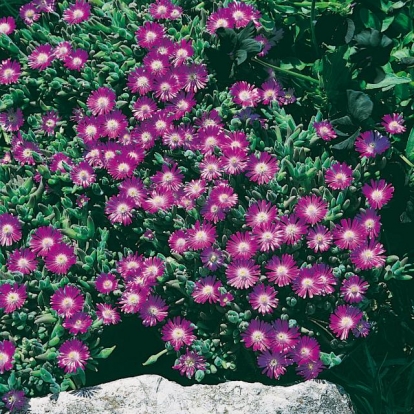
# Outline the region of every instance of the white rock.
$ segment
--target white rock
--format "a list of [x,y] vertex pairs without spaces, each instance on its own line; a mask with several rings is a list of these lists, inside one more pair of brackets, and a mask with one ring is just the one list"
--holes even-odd
[[274,386],[268,386],[258,383],[249,383],[238,381],[229,382],[218,385],[194,385],[186,388],[157,375],[145,375],[136,377],[124,379],[76,391],[60,393],[58,397],[54,396],[30,399],[30,414],[350,414],[354,413],[348,396],[340,391],[334,384],[323,381],[309,381],[288,387]]

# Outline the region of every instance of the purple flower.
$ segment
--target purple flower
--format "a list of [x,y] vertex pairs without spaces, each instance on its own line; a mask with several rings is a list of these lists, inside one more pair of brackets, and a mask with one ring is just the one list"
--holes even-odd
[[12,389],[3,395],[2,400],[5,404],[6,408],[12,413],[18,412],[24,408],[26,406],[27,402],[24,391]]
[[179,370],[181,375],[186,375],[190,379],[194,374],[198,370],[205,371],[206,369],[205,359],[200,355],[193,351],[187,349],[185,354],[180,356],[173,367],[173,369]]
[[261,89],[259,90],[260,94],[260,97],[264,105],[268,105],[272,103],[273,102],[278,102],[278,99],[284,94],[282,86],[273,78],[272,78],[261,85]]
[[132,223],[132,210],[134,209],[134,205],[133,201],[129,198],[122,196],[112,196],[107,202],[105,208],[105,212],[108,216],[109,219],[112,224],[116,223],[120,223],[125,226]]
[[358,152],[363,156],[370,158],[376,157],[376,156],[385,152],[390,146],[390,142],[388,138],[382,135],[376,131],[366,131],[360,135],[357,139],[355,143],[355,147]]
[[161,297],[154,295],[149,295],[144,303],[141,308],[139,315],[142,320],[143,326],[154,326],[158,323],[164,320],[168,315],[168,307],[165,302]]
[[252,228],[255,228],[263,225],[272,223],[275,219],[277,214],[277,208],[269,202],[269,203],[264,200],[260,200],[250,206],[246,214],[246,224]]
[[209,248],[204,249],[201,253],[200,257],[202,262],[204,266],[208,268],[209,270],[214,271],[216,270],[223,265],[224,261],[224,257],[222,251],[220,250],[209,247]]
[[317,225],[309,230],[307,237],[307,244],[309,248],[314,250],[315,253],[319,252],[323,252],[328,251],[332,243],[332,235],[330,231],[326,227],[322,225]]
[[299,270],[294,259],[292,255],[287,254],[283,254],[281,257],[273,256],[270,261],[266,264],[265,268],[269,271],[266,272],[267,279],[272,282],[281,287],[285,286],[291,283],[299,274]]
[[38,69],[41,71],[49,67],[55,58],[53,53],[53,49],[51,45],[47,44],[43,44],[34,49],[34,50],[31,54],[28,59],[28,65],[33,69]]
[[314,272],[312,268],[305,268],[300,268],[299,274],[293,282],[292,287],[293,290],[299,297],[304,298],[308,297],[311,298],[316,295],[320,295],[322,292],[322,283]]
[[367,198],[368,203],[372,208],[376,209],[380,209],[392,199],[394,188],[391,184],[387,184],[385,180],[381,179],[376,181],[372,180],[370,181],[370,185],[366,183],[362,188],[363,195]]
[[[17,83],[20,77],[21,73],[21,64],[17,61],[12,61],[10,58],[1,62],[0,67],[0,84],[7,85]],[[1,33],[1,28],[0,31]]]
[[191,39],[187,40],[185,39],[181,39],[180,42],[174,43],[174,49],[172,55],[172,62],[175,67],[179,67],[184,63],[190,58],[193,56],[194,52]]
[[120,314],[112,306],[108,304],[104,304],[100,303],[101,304],[97,304],[97,308],[96,315],[98,319],[102,320],[103,324],[106,325],[117,324],[120,320]]
[[134,203],[135,207],[140,207],[146,195],[146,191],[143,182],[139,178],[134,177],[126,179],[120,183],[119,188],[120,192],[120,196],[124,196],[128,198],[131,198]]
[[199,90],[204,88],[207,84],[208,78],[208,74],[207,69],[205,64],[191,64],[190,66],[186,66],[180,67],[180,71],[178,73],[178,79],[181,86],[186,92],[190,92],[195,93]]
[[16,27],[15,21],[13,17],[9,16],[8,17],[4,17],[0,19],[0,35],[3,34],[8,35],[12,34]]
[[57,127],[57,123],[60,121],[60,117],[56,111],[49,111],[44,115],[42,117],[42,124],[41,128],[47,135],[52,136],[50,135],[55,135],[55,128]]
[[149,49],[159,40],[164,37],[165,30],[164,26],[158,23],[146,21],[142,26],[138,28],[135,34],[137,39],[138,45],[141,47]]
[[174,350],[178,351],[181,347],[185,345],[189,346],[196,340],[196,336],[193,333],[194,328],[191,326],[191,322],[183,318],[179,317],[174,317],[171,321],[171,319],[163,326],[162,331],[162,339],[166,342],[170,342],[174,349]]
[[[24,123],[23,111],[19,108],[15,109],[17,110],[12,109],[8,109],[7,112],[0,112],[0,125],[6,132],[10,132],[17,131],[21,128]],[[39,148],[33,143],[31,142],[27,144],[32,144],[33,148]],[[16,155],[19,150],[19,147],[15,152]]]
[[381,227],[381,223],[380,221],[381,217],[377,214],[375,210],[371,209],[368,209],[363,212],[357,215],[356,220],[360,223],[362,227],[365,231],[365,235],[372,239],[378,237],[380,232]]
[[330,317],[330,323],[329,328],[342,340],[346,340],[349,334],[349,331],[355,328],[361,319],[363,315],[359,309],[352,306],[342,305],[337,307],[334,312]]
[[354,275],[349,278],[344,280],[343,281],[340,291],[346,302],[351,303],[358,303],[362,301],[365,297],[364,295],[370,285],[366,281],[362,280],[359,276]]
[[383,267],[385,263],[385,256],[381,254],[386,252],[385,251],[382,244],[378,243],[374,240],[371,239],[369,242],[366,242],[355,249],[351,251],[350,256],[351,262],[358,268],[363,270]]
[[297,373],[307,380],[313,379],[316,378],[323,369],[323,364],[321,360],[316,360],[318,361],[311,361],[297,367],[296,370]]
[[33,2],[29,2],[21,7],[19,10],[19,15],[22,19],[27,25],[32,25],[35,21],[39,20],[41,16],[38,12]]
[[19,241],[22,236],[21,225],[19,221],[16,217],[11,214],[7,213],[2,213],[4,214],[0,214],[0,245],[5,246],[11,246],[15,242]]
[[235,24],[235,28],[241,28],[246,26],[250,21],[254,22],[256,26],[260,26],[259,20],[261,16],[260,12],[252,5],[237,1],[233,1],[235,2],[230,3],[228,7],[229,12],[233,19]]
[[47,256],[48,253],[53,246],[62,242],[62,236],[60,231],[51,226],[44,226],[36,229],[36,231],[32,235],[29,244],[31,250],[35,253],[40,256]]
[[211,224],[207,222],[203,223],[196,221],[195,225],[187,231],[189,247],[195,250],[202,250],[211,246],[215,242],[216,236],[216,228]]
[[279,168],[277,159],[273,156],[267,152],[260,152],[259,159],[253,154],[250,155],[246,174],[250,181],[254,182],[260,185],[269,183],[273,179],[275,174],[278,172]]
[[276,299],[277,292],[273,287],[264,285],[265,284],[260,284],[255,286],[249,296],[249,303],[251,304],[252,308],[263,314],[273,313],[273,310],[277,308],[280,299]]
[[[139,93],[140,95],[144,95],[152,90],[153,86],[153,82],[152,78],[145,67],[138,67],[129,73],[128,78],[127,86],[131,91],[133,93]],[[148,23],[150,22],[145,22]]]
[[357,338],[361,336],[364,337],[365,337],[369,334],[371,326],[371,324],[367,321],[363,319],[362,318],[352,330],[353,335]]
[[302,219],[307,223],[313,225],[323,220],[327,213],[328,209],[328,204],[321,197],[316,196],[312,195],[300,198],[295,208],[295,212],[298,217]]
[[89,329],[92,324],[92,320],[90,316],[86,313],[82,312],[78,312],[64,320],[63,326],[64,328],[69,330],[70,333],[74,335],[86,333]]
[[172,191],[167,189],[158,188],[158,189],[153,191],[148,194],[146,199],[143,201],[142,206],[144,209],[146,211],[153,214],[157,213],[159,211],[165,211],[171,208],[174,204],[174,196]]
[[331,166],[326,172],[325,176],[325,180],[329,187],[335,190],[342,190],[349,187],[353,180],[352,175],[352,169],[345,163],[336,163]]
[[75,4],[73,4],[63,12],[63,20],[70,25],[74,25],[88,20],[90,16],[91,5],[84,0],[76,0]]
[[110,113],[114,107],[116,102],[116,95],[114,91],[106,87],[101,87],[96,90],[92,92],[89,96],[87,100],[87,106],[94,116],[100,115],[104,115]]
[[89,56],[87,51],[82,49],[78,49],[71,51],[71,53],[64,60],[64,66],[69,69],[79,71],[83,68],[87,61]]
[[34,253],[30,249],[26,248],[20,248],[22,249],[17,249],[12,252],[9,257],[7,261],[7,267],[9,272],[19,272],[23,274],[23,275],[27,275],[31,273],[36,269],[37,265],[36,257]]
[[215,276],[208,276],[203,278],[202,278],[195,282],[194,289],[192,293],[192,298],[193,296],[195,302],[203,304],[207,302],[212,303],[216,303],[219,299],[220,294],[219,289],[222,285],[220,281],[217,281]]
[[237,289],[247,289],[252,286],[256,284],[259,279],[260,273],[260,267],[252,260],[247,260],[243,259],[241,260],[236,260],[230,263],[226,270],[227,283],[231,286]]
[[90,187],[96,180],[96,175],[93,168],[84,160],[77,165],[72,168],[70,175],[72,180],[74,184],[81,186],[84,188]]
[[77,339],[72,339],[64,342],[59,349],[59,354],[57,358],[59,367],[63,368],[66,373],[75,373],[79,369],[84,370],[86,362],[90,357],[89,349],[83,342]]
[[306,336],[302,336],[299,340],[290,351],[290,355],[294,361],[299,365],[305,364],[309,362],[315,362],[319,359],[320,353],[320,347],[316,339]]
[[289,359],[288,359],[286,354],[278,352],[266,350],[258,356],[257,361],[259,367],[263,369],[262,373],[267,375],[270,378],[278,379],[282,375],[286,372],[286,367],[293,362]]
[[285,215],[280,218],[280,224],[283,235],[283,239],[285,243],[289,245],[293,245],[299,242],[303,235],[307,234],[308,231],[306,223],[303,219],[294,214]]
[[283,240],[283,234],[280,228],[279,224],[262,224],[261,226],[255,227],[253,231],[253,235],[258,245],[261,252],[273,251],[281,247]]
[[330,122],[325,120],[325,121],[318,122],[314,122],[313,126],[315,129],[318,136],[325,141],[330,141],[335,138],[337,137],[337,135],[334,130]]
[[68,57],[72,51],[72,46],[70,42],[66,41],[62,41],[54,48],[53,53],[54,57],[62,61],[64,61],[66,57]]
[[259,320],[252,320],[249,325],[247,329],[241,335],[242,339],[245,344],[246,348],[252,347],[253,351],[260,351],[262,352],[270,348],[271,338],[272,332],[272,328],[270,324]]
[[235,22],[228,8],[219,8],[218,11],[211,13],[207,21],[206,27],[207,31],[211,34],[215,34],[216,30],[220,28],[234,28]]
[[62,288],[57,289],[50,299],[51,307],[54,310],[60,315],[62,315],[66,317],[70,317],[78,312],[82,310],[84,303],[84,298],[81,293],[81,291],[76,287],[67,285]]
[[19,285],[16,283],[12,285],[8,284],[4,284],[0,286],[0,308],[3,308],[6,314],[14,312],[16,310],[22,308],[27,298],[27,293],[25,285]]
[[132,314],[138,313],[142,307],[148,295],[148,290],[145,288],[142,289],[135,286],[131,286],[126,289],[123,293],[119,301],[121,311],[125,313]]
[[294,327],[290,328],[288,321],[279,319],[272,322],[271,346],[272,352],[286,352],[290,349],[294,347],[299,340],[300,336],[298,327]]
[[336,225],[335,229],[333,231],[333,236],[335,240],[335,244],[342,249],[348,249],[352,250],[361,245],[365,238],[365,233],[361,225],[357,220],[345,219],[341,219],[340,224]]
[[114,275],[110,273],[101,273],[95,280],[95,287],[97,291],[103,294],[108,294],[112,292],[118,288],[118,283],[115,275]]
[[257,253],[258,247],[256,240],[253,238],[251,233],[247,232],[238,232],[232,235],[227,243],[226,249],[233,259],[249,259]]
[[232,85],[230,89],[230,93],[233,97],[234,103],[239,104],[244,108],[247,107],[253,107],[257,106],[258,102],[259,102],[260,98],[259,90],[255,87],[244,81],[239,81]]
[[123,154],[119,154],[114,157],[110,160],[108,164],[107,169],[112,178],[116,180],[121,180],[127,178],[132,177],[137,166],[137,161]]
[[5,340],[0,342],[0,374],[2,374],[6,371],[8,371],[12,369],[13,368],[12,359],[16,350],[16,348],[12,342],[7,340]]
[[403,125],[404,123],[403,115],[394,113],[392,115],[390,114],[385,115],[382,119],[383,121],[381,124],[385,129],[388,133],[396,135],[397,134],[401,134],[405,132],[407,128]]

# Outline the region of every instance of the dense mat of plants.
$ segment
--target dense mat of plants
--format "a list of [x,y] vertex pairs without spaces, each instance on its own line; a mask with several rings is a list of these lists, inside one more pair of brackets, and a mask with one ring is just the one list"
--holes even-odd
[[[411,283],[410,249],[391,251],[382,218],[393,214],[393,201],[404,191],[395,170],[409,183],[414,159],[412,124],[412,23],[405,18],[413,11],[408,2],[356,5],[349,2],[309,2],[243,1],[205,2],[160,0],[155,2],[35,0],[16,9],[9,1],[0,20],[0,246],[0,325],[0,385],[4,406],[13,411],[24,407],[25,397],[78,388],[85,383],[87,371],[99,369],[99,359],[109,358],[117,343],[105,349],[99,339],[105,328],[132,317],[160,334],[160,351],[144,363],[153,363],[164,354],[177,355],[173,369],[200,382],[208,376],[220,381],[236,378],[242,364],[278,382],[315,378],[344,361],[356,349],[382,333],[383,311],[392,309],[393,287]],[[400,216],[409,223],[413,211],[410,198],[406,198]],[[407,321],[412,319],[412,308],[408,305]]]

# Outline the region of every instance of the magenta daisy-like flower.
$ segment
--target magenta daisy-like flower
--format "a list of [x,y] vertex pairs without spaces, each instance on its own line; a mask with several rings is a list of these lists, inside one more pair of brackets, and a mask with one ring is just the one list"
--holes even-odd
[[202,224],[200,221],[196,221],[196,222],[192,228],[187,230],[189,247],[194,250],[201,250],[210,247],[215,242],[216,238],[216,228],[211,224],[206,222]]
[[87,61],[89,56],[87,51],[82,49],[75,49],[77,50],[72,50],[70,54],[64,60],[64,66],[69,69],[72,70],[81,71],[81,70],[85,65]]
[[388,133],[395,135],[404,133],[406,131],[406,127],[402,124],[404,124],[404,120],[402,115],[401,114],[393,113],[392,115],[390,114],[385,115],[382,119],[383,122],[381,124],[385,129]]
[[222,173],[222,169],[220,160],[216,157],[212,155],[208,155],[199,163],[199,167],[201,174],[201,178],[208,181],[211,181],[215,179],[220,178]]
[[270,203],[264,200],[260,200],[250,206],[246,214],[246,224],[252,228],[272,223],[275,219],[277,214],[277,208]]
[[259,20],[261,16],[260,12],[253,6],[239,1],[235,1],[230,3],[228,7],[229,12],[233,19],[235,23],[235,28],[241,28],[246,26],[251,21],[260,26]]
[[0,19],[0,36],[1,34],[10,35],[15,30],[16,26],[14,18],[10,16],[6,17],[4,17]]
[[226,213],[228,209],[224,209],[219,206],[219,205],[209,198],[207,202],[202,206],[201,211],[202,217],[206,220],[213,222],[215,224],[225,219],[226,217]]
[[3,395],[2,400],[5,404],[5,407],[12,413],[18,412],[22,410],[27,404],[27,399],[25,396],[25,392],[22,390],[18,390],[12,389]]
[[309,230],[307,237],[307,244],[309,248],[314,250],[315,253],[320,252],[324,252],[329,250],[333,237],[331,233],[325,226],[321,225],[317,225]]
[[177,231],[173,232],[169,238],[168,242],[170,247],[171,252],[175,253],[180,254],[188,250],[187,235],[185,231],[181,230],[175,230]]
[[22,236],[21,225],[19,221],[16,217],[11,214],[7,213],[2,213],[4,214],[0,214],[0,245],[5,246],[11,246],[15,242],[19,241]]
[[151,257],[144,259],[142,272],[143,276],[147,278],[148,279],[155,279],[163,275],[165,268],[165,263],[161,258],[155,257]]
[[291,359],[288,359],[286,354],[279,352],[266,350],[258,356],[257,361],[259,367],[263,369],[262,373],[267,375],[270,379],[277,379],[281,376],[286,372],[286,367],[292,363]]
[[361,244],[365,239],[365,233],[360,223],[356,220],[346,219],[342,219],[333,231],[333,236],[335,240],[335,244],[342,249],[348,249],[352,250],[361,245]]
[[108,294],[112,292],[118,288],[118,283],[115,275],[110,273],[101,273],[95,280],[95,287],[97,291],[103,294]]
[[152,77],[147,71],[144,67],[138,67],[129,73],[127,83],[128,88],[134,93],[139,93],[140,95],[144,95],[152,90],[153,86],[153,82]]
[[220,160],[224,172],[231,175],[235,175],[239,174],[245,170],[247,166],[247,157],[246,153],[243,149],[237,148],[231,148],[223,150],[223,155]]
[[79,137],[83,139],[83,141],[87,144],[93,141],[97,141],[103,134],[102,127],[102,119],[94,117],[88,117],[84,116],[76,126],[77,133]]
[[55,11],[56,7],[56,0],[32,0],[32,2],[38,11],[42,13],[51,13]]
[[63,327],[68,330],[72,335],[82,334],[87,332],[92,324],[92,319],[87,313],[83,312],[78,312],[71,316],[67,318],[63,323]]
[[49,111],[44,115],[42,117],[42,124],[41,128],[47,135],[52,136],[50,135],[55,135],[55,128],[57,127],[57,123],[60,121],[60,117],[56,111]]
[[106,87],[101,87],[91,93],[87,100],[87,106],[94,116],[100,115],[104,115],[110,113],[115,106],[116,100],[116,95],[114,91]]
[[180,356],[172,368],[178,370],[181,375],[186,375],[190,379],[194,374],[198,370],[205,371],[206,369],[205,359],[202,356],[195,352],[187,349],[185,354]]
[[245,260],[236,260],[230,263],[227,268],[226,273],[227,281],[229,285],[238,289],[247,289],[252,286],[256,284],[259,279],[260,273],[260,267],[252,260]]
[[193,180],[189,182],[186,183],[184,187],[184,193],[189,197],[197,199],[198,198],[203,194],[205,193],[206,189],[206,184],[205,180],[199,179],[201,180]]
[[370,241],[363,244],[351,251],[350,256],[351,262],[357,267],[363,270],[383,267],[385,263],[385,256],[381,253],[385,253],[385,249],[384,249],[382,244],[378,243],[374,240],[371,239]]
[[180,67],[180,71],[178,73],[178,80],[181,86],[186,92],[190,92],[195,93],[199,90],[203,89],[207,85],[208,79],[208,74],[207,69],[205,64],[193,64],[192,65]]
[[72,168],[70,175],[72,180],[74,184],[81,186],[84,188],[90,187],[96,180],[96,175],[93,168],[85,160]]
[[119,195],[123,197],[131,198],[137,208],[141,206],[146,194],[146,191],[143,182],[139,178],[133,177],[132,178],[126,179],[120,183],[119,187],[118,187],[120,191]]
[[379,132],[375,131],[366,131],[359,136],[355,142],[355,149],[363,156],[370,158],[376,157],[376,156],[385,152],[390,146],[390,141],[386,136],[382,136]]
[[175,75],[171,73],[167,73],[154,79],[153,90],[154,95],[158,100],[162,102],[171,101],[176,97],[180,89],[180,86]]
[[113,139],[118,138],[121,134],[128,126],[128,121],[125,115],[119,110],[112,111],[114,112],[106,114],[104,120],[102,124],[103,135],[109,137],[107,138]]
[[134,314],[139,312],[148,295],[148,289],[142,289],[138,288],[134,286],[128,288],[123,292],[119,302],[121,306],[121,311],[125,313],[129,313]]
[[306,380],[310,380],[316,378],[323,369],[323,364],[321,360],[316,360],[318,361],[313,361],[307,362],[301,365],[300,365],[296,368],[296,372]]
[[106,325],[111,325],[111,324],[115,325],[120,322],[121,317],[118,311],[110,305],[108,304],[99,303],[98,305],[97,303],[97,308],[96,315],[98,319],[102,320],[103,324]]
[[321,221],[326,216],[328,209],[328,204],[321,197],[316,196],[312,195],[300,198],[295,208],[295,212],[298,217],[303,219],[307,223],[313,225]]
[[215,34],[216,30],[220,28],[234,28],[235,22],[228,8],[219,8],[218,11],[211,13],[207,21],[206,27],[207,31],[211,34]]
[[25,23],[27,25],[32,25],[35,21],[39,20],[41,16],[38,12],[33,2],[29,2],[21,7],[19,10],[19,15]]
[[234,190],[227,182],[223,181],[212,189],[210,194],[209,201],[216,204],[223,209],[229,209],[236,206],[238,201],[238,195],[234,191]]
[[82,311],[84,303],[84,298],[80,290],[76,287],[67,285],[63,287],[58,289],[57,289],[50,299],[51,308],[57,312],[60,316],[70,317],[76,313]]
[[273,256],[270,261],[266,264],[265,268],[267,269],[266,276],[269,281],[274,283],[280,287],[286,286],[292,282],[299,274],[299,270],[294,259],[292,255],[287,254],[283,254],[281,257]]
[[158,323],[164,320],[168,315],[168,307],[164,301],[159,296],[153,295],[149,295],[145,302],[142,306],[139,315],[142,320],[143,326],[154,326]]
[[25,285],[19,285],[16,283],[12,285],[8,284],[0,285],[0,308],[3,308],[6,314],[11,313],[18,309],[22,308],[27,298],[27,293]]
[[146,211],[153,214],[157,213],[159,211],[165,211],[171,208],[174,204],[174,197],[172,191],[165,188],[163,189],[159,188],[153,191],[148,194],[147,198],[143,201],[142,206],[144,209]]
[[52,246],[49,250],[45,258],[45,265],[46,269],[54,273],[59,274],[67,274],[71,266],[76,265],[76,257],[74,252],[74,248],[66,244],[61,243],[57,243]]
[[25,275],[32,273],[36,269],[37,265],[36,256],[30,249],[26,248],[22,248],[16,250],[11,253],[7,261],[7,267],[9,272],[19,272]]
[[119,154],[112,158],[107,165],[107,169],[112,178],[116,180],[121,180],[133,176],[135,170],[137,166],[137,162],[133,159],[123,154]]
[[289,350],[294,347],[299,340],[300,335],[298,327],[289,327],[289,322],[285,320],[278,319],[272,322],[271,346],[272,352],[285,352]]
[[260,101],[260,97],[259,90],[255,87],[244,81],[239,81],[232,85],[230,89],[230,93],[233,97],[233,103],[239,104],[243,107],[253,107],[257,106],[258,102]]
[[325,180],[328,186],[329,187],[335,190],[342,190],[348,188],[352,182],[353,179],[352,176],[353,171],[345,162],[341,164],[339,162],[332,165],[326,172],[325,176]]
[[207,302],[212,303],[216,303],[219,299],[220,294],[219,289],[222,285],[220,281],[217,281],[215,276],[207,276],[196,281],[193,292],[192,291],[192,296],[195,302],[203,304]]
[[241,335],[242,339],[245,344],[246,348],[252,347],[253,351],[260,351],[262,352],[270,348],[271,338],[272,332],[272,328],[270,324],[259,320],[252,320],[249,325],[247,329]]
[[303,235],[307,234],[308,230],[306,223],[303,219],[294,214],[285,215],[280,218],[280,225],[283,235],[285,243],[289,245],[293,245],[297,243],[301,239]]
[[21,73],[21,64],[17,61],[12,61],[10,58],[1,62],[0,67],[0,84],[7,85],[17,83],[20,77]]
[[312,271],[315,277],[320,284],[321,290],[321,294],[324,295],[333,293],[336,289],[334,287],[337,283],[332,270],[328,265],[320,263],[321,264],[316,264],[312,266]]
[[219,302],[220,306],[224,307],[231,303],[234,299],[234,297],[231,293],[227,292],[225,293],[220,295],[219,300]]
[[[17,131],[21,128],[24,123],[23,111],[19,108],[15,109],[10,109],[5,112],[0,113],[0,125],[6,132],[10,132]],[[30,143],[33,147],[38,148],[35,144],[31,142],[27,142],[26,146],[27,145],[30,149]],[[19,147],[15,149],[15,159],[17,153],[22,150]]]
[[78,24],[88,20],[90,16],[91,5],[84,0],[76,0],[75,4],[72,4],[69,8],[64,11],[63,16],[63,20],[70,25]]
[[[170,67],[170,63],[168,57],[163,55],[160,55],[155,52],[150,52],[145,56],[143,60],[144,66],[148,71],[152,77],[159,77],[167,74]],[[152,88],[155,92],[155,79]]]
[[30,55],[28,59],[28,64],[32,69],[36,69],[43,70],[50,66],[54,59],[55,59],[52,46],[48,44],[44,44],[37,47]]
[[198,129],[198,148],[204,155],[209,154],[213,154],[215,148],[219,147],[221,142],[225,139],[224,132],[219,127],[215,126],[210,126],[203,128]]
[[260,251],[264,252],[273,251],[281,247],[283,240],[283,234],[280,228],[279,224],[263,224],[260,226],[254,228],[253,233],[254,238],[257,242]]
[[391,200],[392,196],[393,196],[394,188],[391,184],[387,184],[385,180],[382,179],[377,181],[371,180],[370,184],[365,184],[362,189],[362,193],[367,199],[368,203],[372,208],[376,209],[380,209]]
[[231,235],[226,247],[227,252],[230,254],[233,259],[248,259],[255,255],[258,250],[258,245],[251,233],[247,232],[238,232],[232,235]]
[[174,44],[174,49],[172,55],[172,62],[175,67],[179,67],[185,63],[188,59],[192,57],[194,53],[194,50],[192,44],[192,40],[181,39],[181,41]]
[[249,158],[246,175],[250,181],[255,182],[259,184],[264,184],[268,183],[272,180],[279,169],[278,162],[276,158],[267,152],[260,152],[259,160],[253,153]]
[[336,308],[333,314],[330,315],[330,321],[329,328],[342,340],[347,340],[350,330],[354,329],[362,318],[363,314],[359,309],[352,306],[346,305],[341,305]]
[[139,273],[142,273],[143,256],[136,253],[135,254],[131,254],[121,259],[117,264],[117,271],[124,279],[128,280]]
[[369,334],[371,326],[371,324],[367,321],[363,319],[361,319],[357,324],[355,328],[352,329],[352,331],[353,335],[357,338],[361,336],[361,337],[365,337]]
[[147,97],[141,97],[133,104],[133,108],[132,111],[135,118],[140,121],[151,118],[158,108],[155,102],[151,99]]
[[260,284],[255,286],[249,296],[249,303],[251,304],[252,308],[263,314],[272,313],[274,309],[276,309],[278,305],[279,299],[276,298],[277,292],[273,287]]
[[156,135],[161,137],[166,133],[170,131],[172,127],[172,118],[169,116],[167,111],[163,110],[164,111],[158,111],[151,120],[150,120],[153,125],[154,131]]
[[65,58],[69,56],[72,51],[72,47],[71,43],[67,41],[63,41],[58,44],[54,49],[53,53],[56,58],[62,61],[64,61]]
[[105,212],[108,216],[111,223],[120,223],[125,226],[132,223],[132,212],[134,208],[134,204],[131,199],[123,196],[112,196],[107,202],[105,208]]
[[[177,94],[177,96],[172,99],[171,102],[166,105],[166,109],[168,110],[169,114],[171,114],[175,120],[179,120],[186,114],[190,112],[196,104],[196,99],[195,101],[194,93],[187,93],[182,91]],[[179,129],[182,130],[182,127]]]
[[380,221],[381,217],[377,214],[375,210],[371,209],[368,209],[363,212],[357,215],[356,219],[361,225],[365,232],[365,235],[372,239],[378,237],[380,232],[381,227],[381,223]]
[[184,177],[178,168],[178,164],[173,163],[171,167],[165,164],[162,166],[162,170],[157,172],[151,179],[157,186],[157,188],[169,190],[173,191],[177,191],[182,185]]
[[340,290],[343,297],[346,302],[351,303],[359,303],[365,298],[364,294],[365,294],[369,286],[369,284],[358,276],[354,275],[349,278],[344,280]]
[[7,340],[5,340],[0,342],[0,374],[2,374],[6,371],[8,371],[12,369],[13,368],[13,364],[12,360],[16,350],[16,348],[12,342]]
[[[259,43],[260,43],[262,49],[261,50],[257,55],[257,56],[262,57],[267,55],[271,48],[275,45],[276,41],[274,40],[273,40],[275,36],[274,35],[272,40],[267,39],[263,34],[257,36],[256,35],[253,39]],[[279,32],[282,30],[283,33],[283,29],[281,29],[277,32]]]
[[59,367],[64,369],[65,373],[75,373],[79,369],[84,370],[86,362],[90,357],[89,349],[86,344],[81,341],[77,339],[72,339],[64,342],[59,349],[59,354],[57,358]]
[[204,266],[208,268],[209,270],[214,271],[216,270],[223,265],[224,261],[224,256],[222,251],[220,250],[209,247],[203,250],[200,255],[201,260]]
[[330,122],[325,120],[324,121],[318,122],[314,122],[313,126],[315,129],[318,136],[325,141],[330,141],[335,138],[337,137],[337,135],[334,130]]
[[302,336],[299,340],[290,351],[290,356],[292,357],[293,361],[297,363],[298,365],[302,365],[309,362],[315,362],[319,359],[320,355],[320,348],[319,344],[316,339],[308,336]]
[[312,268],[301,268],[298,275],[295,279],[292,284],[292,289],[299,297],[304,298],[308,297],[311,298],[316,295],[320,295],[322,292],[323,285],[315,273]]
[[242,131],[233,131],[227,133],[224,140],[221,144],[221,148],[224,154],[228,150],[238,149],[242,150],[247,153],[250,144],[245,133]]
[[153,18],[158,20],[163,19],[168,19],[170,15],[172,6],[172,3],[168,0],[155,0],[157,1],[151,4],[150,3],[148,10],[150,14]]
[[218,126],[222,128],[224,127],[221,116],[219,115],[218,111],[214,109],[214,110],[204,112],[201,116],[202,117],[198,118],[194,121],[194,125],[200,128],[204,128],[210,126]]
[[261,99],[263,104],[268,105],[272,103],[273,102],[277,102],[279,98],[283,95],[283,87],[273,78],[261,84],[261,88],[259,91],[260,95],[260,99]]
[[193,333],[194,329],[191,325],[191,322],[183,318],[179,317],[174,317],[173,319],[168,321],[162,328],[162,339],[166,342],[170,342],[174,349],[174,350],[178,351],[181,347],[185,345],[189,346],[196,340],[196,336]]
[[36,163],[34,156],[35,153],[39,157],[41,157],[40,153],[40,149],[35,143],[27,141],[23,141],[18,147],[16,147],[13,154],[16,161],[17,161],[22,165],[35,165]]
[[60,231],[51,226],[44,226],[38,228],[32,235],[29,244],[31,250],[38,255],[43,257],[47,255],[49,251],[53,246],[62,242],[62,235]]
[[138,28],[135,34],[137,39],[137,42],[139,46],[144,48],[149,49],[158,41],[164,37],[165,30],[164,26],[158,23],[146,21],[142,26]]

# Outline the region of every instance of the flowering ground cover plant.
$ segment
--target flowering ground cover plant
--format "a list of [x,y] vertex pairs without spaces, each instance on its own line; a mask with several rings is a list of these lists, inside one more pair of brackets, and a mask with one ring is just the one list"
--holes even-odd
[[[5,407],[14,411],[24,406],[24,397],[58,392],[85,384],[85,371],[97,368],[99,359],[109,357],[114,349],[100,346],[100,336],[105,328],[132,316],[160,333],[160,351],[145,363],[153,363],[165,353],[177,355],[173,369],[200,382],[207,375],[226,380],[246,361],[270,379],[281,380],[285,376],[310,379],[339,364],[348,351],[378,328],[375,323],[389,280],[410,280],[410,261],[388,254],[382,242],[381,217],[395,194],[393,183],[381,176],[387,162],[398,151],[392,146],[408,133],[405,118],[398,112],[386,112],[372,120],[372,102],[363,91],[348,89],[347,100],[356,131],[348,136],[347,120],[332,122],[316,107],[305,124],[296,124],[291,114],[304,98],[294,91],[290,79],[278,80],[276,66],[264,60],[285,36],[250,2],[226,1],[219,6],[160,0],[139,6],[134,2],[35,0],[20,7],[19,16],[0,17],[0,124],[1,130],[0,281],[0,389]],[[291,76],[307,81],[311,78],[292,71]],[[348,150],[346,157],[338,153],[338,146]]]

